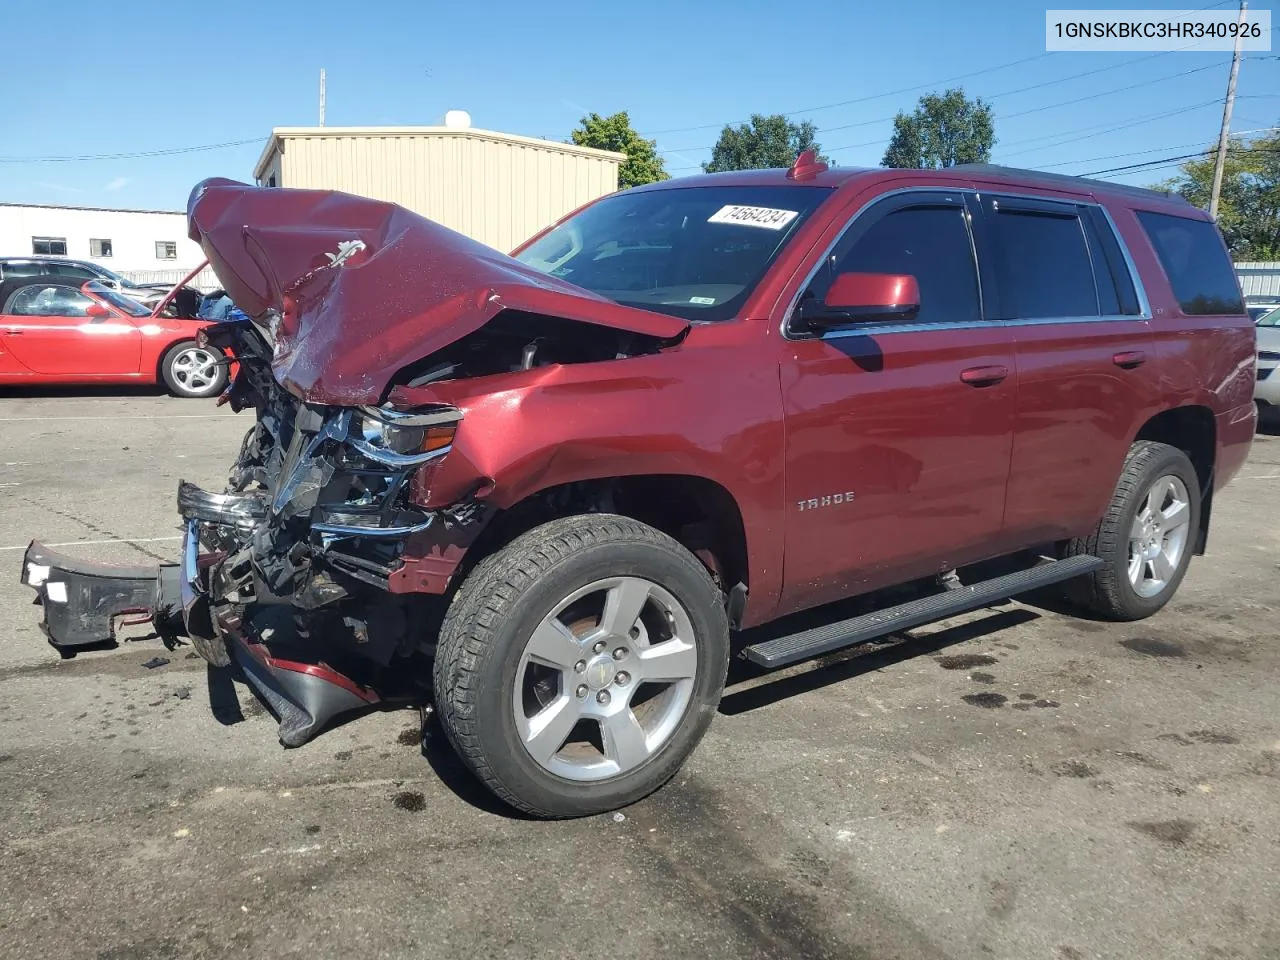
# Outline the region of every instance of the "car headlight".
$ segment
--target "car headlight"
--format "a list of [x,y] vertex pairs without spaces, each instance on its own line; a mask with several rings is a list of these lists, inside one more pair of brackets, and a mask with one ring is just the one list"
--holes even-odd
[[402,455],[420,454],[440,450],[452,444],[462,414],[455,408],[444,406],[425,411],[405,412],[376,407],[361,407],[353,418],[352,427],[354,435],[376,449]]

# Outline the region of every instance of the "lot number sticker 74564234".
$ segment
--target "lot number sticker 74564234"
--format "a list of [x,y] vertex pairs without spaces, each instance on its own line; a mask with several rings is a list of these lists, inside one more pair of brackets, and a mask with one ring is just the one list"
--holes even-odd
[[739,224],[779,231],[797,217],[798,211],[739,205],[725,205],[708,218],[709,223]]

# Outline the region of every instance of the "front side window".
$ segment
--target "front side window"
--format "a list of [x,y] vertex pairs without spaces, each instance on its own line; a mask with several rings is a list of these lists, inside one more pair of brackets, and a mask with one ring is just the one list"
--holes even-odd
[[982,319],[979,285],[972,243],[965,210],[959,204],[913,206],[893,211],[877,220],[844,251],[837,248],[833,262],[817,276],[804,296],[823,298],[835,275],[846,272],[902,274],[915,276],[920,296],[920,309],[915,319],[916,323],[971,322]]
[[561,224],[514,256],[530,267],[621,303],[692,320],[726,320],[734,316],[795,232],[833,191],[821,186],[716,186],[667,189],[618,194],[602,199]]
[[177,258],[177,246],[176,242],[168,241],[158,241],[155,243],[156,257],[158,259],[172,260]]
[[[1027,319],[1101,316],[1094,271],[1080,218],[1073,213],[1056,213],[1014,209],[999,209],[995,215],[997,253],[1004,312],[1009,317]],[[1117,306],[1108,302],[1108,315],[1117,312]],[[1115,300],[1115,287],[1109,286],[1109,300]]]
[[140,303],[100,282],[94,281],[87,286],[99,298],[127,315],[138,318],[150,316],[152,312]]
[[55,317],[85,317],[89,306],[95,301],[70,286],[32,284],[15,291],[4,306],[4,314],[14,316]]
[[112,257],[112,243],[110,239],[90,239],[89,243],[90,251],[90,256],[97,257]]
[[53,263],[49,272],[57,276],[83,280],[98,279],[98,273],[85,267],[67,263]]
[[1209,221],[1137,210],[1136,215],[1153,246],[1183,313],[1189,315],[1223,315],[1244,313],[1244,305],[1237,277],[1217,227]]
[[67,252],[66,238],[48,237],[32,237],[32,253],[38,255],[45,255],[66,256]]

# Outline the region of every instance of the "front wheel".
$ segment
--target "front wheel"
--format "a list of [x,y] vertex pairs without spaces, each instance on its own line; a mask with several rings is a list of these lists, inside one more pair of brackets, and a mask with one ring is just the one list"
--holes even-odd
[[468,576],[451,604],[440,633],[435,666],[436,702],[444,730],[465,764],[500,798],[522,811],[544,817],[584,816],[625,806],[656,790],[675,774],[709,726],[723,690],[728,660],[728,626],[722,597],[703,565],[678,543],[651,527],[620,516],[593,514],[556,520],[530,531],[484,561]]
[[175,396],[187,398],[204,398],[214,396],[225,388],[228,378],[226,359],[219,350],[199,346],[195,341],[182,341],[170,347],[160,361],[160,372],[165,385]]
[[1112,620],[1131,621],[1146,618],[1161,609],[1173,596],[1187,571],[1199,527],[1201,505],[1197,473],[1185,453],[1171,446],[1152,441],[1139,441],[1131,447],[1111,504],[1095,531],[1089,537],[1070,541],[1067,554],[1094,554],[1106,564],[1092,575],[1072,582],[1068,588],[1073,599],[1091,611]]

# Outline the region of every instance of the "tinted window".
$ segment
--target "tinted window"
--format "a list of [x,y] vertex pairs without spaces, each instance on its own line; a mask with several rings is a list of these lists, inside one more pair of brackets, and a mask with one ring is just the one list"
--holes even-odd
[[1275,308],[1264,314],[1256,321],[1259,326],[1280,326],[1280,308]]
[[1013,318],[1039,318],[1099,316],[1099,306],[1092,263],[1080,219],[1074,214],[1063,215],[1016,209],[1000,209],[996,215],[996,231],[1005,313]]
[[33,284],[21,288],[12,294],[4,308],[6,314],[16,316],[81,317],[87,316],[87,308],[94,302],[73,287]]
[[98,273],[85,268],[64,263],[57,263],[52,265],[50,272],[56,275],[83,280],[98,279]]
[[532,268],[623,303],[690,319],[721,320],[733,317],[783,247],[817,206],[832,194],[827,187],[716,186],[618,193],[600,200],[554,228],[515,256]]
[[0,277],[7,278],[34,277],[43,275],[47,272],[43,264],[30,261],[11,261],[0,264]]
[[[910,207],[891,212],[872,224],[837,261],[834,273],[852,272],[906,274],[915,276],[919,289],[921,304],[916,323],[980,321],[982,315],[974,255],[964,210],[957,206],[942,207]],[[809,289],[812,296],[825,296],[829,276]]]
[[1238,282],[1224,244],[1216,227],[1210,222],[1163,214],[1139,211],[1136,215],[1149,237],[1183,312],[1190,315],[1236,314],[1243,313],[1244,307]]

